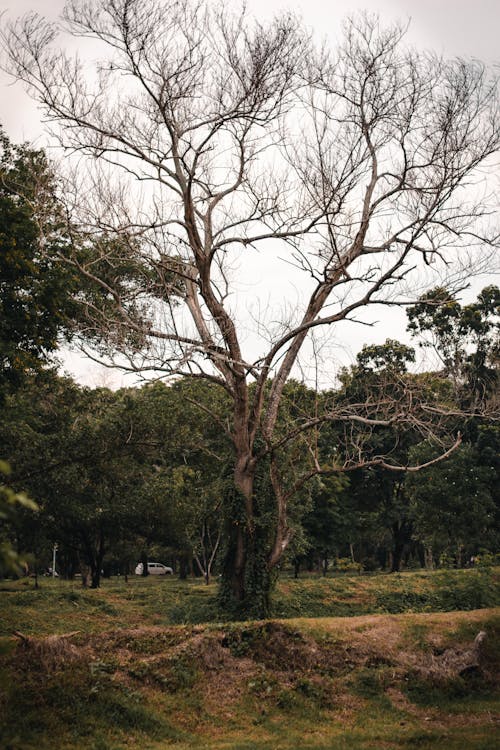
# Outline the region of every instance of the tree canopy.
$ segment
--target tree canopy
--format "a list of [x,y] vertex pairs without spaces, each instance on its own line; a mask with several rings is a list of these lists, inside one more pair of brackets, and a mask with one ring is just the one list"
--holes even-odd
[[18,385],[26,373],[40,368],[58,350],[59,334],[68,328],[69,318],[76,313],[72,297],[74,275],[69,268],[57,262],[56,255],[68,241],[64,231],[60,206],[55,197],[55,178],[43,151],[11,144],[5,134],[0,134],[0,398],[5,388]]

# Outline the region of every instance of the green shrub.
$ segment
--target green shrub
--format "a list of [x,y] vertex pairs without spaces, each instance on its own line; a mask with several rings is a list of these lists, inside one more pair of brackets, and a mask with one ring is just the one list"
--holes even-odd
[[343,573],[360,573],[362,569],[361,563],[354,562],[349,558],[337,558],[334,562],[334,568],[336,572]]
[[499,591],[499,586],[490,569],[484,568],[473,571],[465,571],[461,575],[448,572],[440,573],[434,582],[436,586],[434,596],[436,610],[448,611],[457,610],[470,610],[496,606],[500,602]]
[[417,578],[407,578],[392,579],[398,586],[388,590],[378,590],[376,594],[376,611],[393,614],[408,612],[449,611],[460,610],[466,611],[470,610],[497,606],[500,600],[498,582],[489,568],[475,570],[459,571],[438,571],[426,580],[427,587],[423,590],[416,590]]

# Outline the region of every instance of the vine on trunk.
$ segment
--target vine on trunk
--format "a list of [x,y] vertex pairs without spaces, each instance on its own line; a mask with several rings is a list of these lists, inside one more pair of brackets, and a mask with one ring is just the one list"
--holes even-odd
[[[222,573],[217,603],[224,614],[234,619],[260,619],[270,616],[271,596],[277,576],[276,569],[270,569],[268,556],[273,542],[276,526],[276,505],[269,473],[269,459],[258,462],[254,481],[252,499],[253,517],[251,526],[247,521],[245,514],[245,498],[233,484],[229,481],[224,499],[226,523],[226,544],[223,553]],[[243,546],[242,563],[239,567],[236,563],[239,550],[239,544]]]

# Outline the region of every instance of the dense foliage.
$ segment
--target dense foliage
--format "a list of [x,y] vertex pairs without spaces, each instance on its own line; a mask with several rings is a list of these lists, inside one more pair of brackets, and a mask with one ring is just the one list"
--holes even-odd
[[75,289],[74,278],[68,270],[53,261],[53,253],[69,242],[62,228],[61,207],[55,199],[54,176],[43,151],[23,146],[13,146],[0,129],[0,400],[5,390],[17,386],[26,374],[39,368],[58,347],[60,333],[67,329],[70,318],[76,312],[71,290]]

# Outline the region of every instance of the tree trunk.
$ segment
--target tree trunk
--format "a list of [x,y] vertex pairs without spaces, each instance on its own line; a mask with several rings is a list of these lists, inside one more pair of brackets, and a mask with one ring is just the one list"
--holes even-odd
[[246,542],[244,528],[244,521],[236,524],[232,523],[229,532],[222,574],[222,585],[228,589],[227,592],[235,603],[240,603],[244,601],[245,597],[245,579],[246,557]]
[[179,580],[188,580],[189,566],[187,555],[184,551],[179,554]]
[[91,584],[90,588],[95,589],[99,588],[100,587],[100,583],[101,575],[100,568],[98,567],[91,566]]
[[404,550],[404,545],[398,541],[394,545],[392,556],[391,573],[396,572],[400,572],[401,566]]
[[141,555],[142,572],[141,575],[146,578],[149,574],[148,565],[148,554],[146,550],[142,550]]
[[225,499],[227,525],[226,534],[226,547],[223,561],[219,600],[220,607],[227,613],[234,617],[244,618],[266,618],[270,612],[270,596],[275,578],[274,569],[269,563],[269,556],[275,539],[276,525],[274,495],[269,475],[269,461],[261,461],[256,467],[255,460],[238,461],[234,476],[234,484],[229,487]]
[[100,586],[102,566],[104,555],[104,550],[100,548],[96,553],[94,557],[91,561],[91,588],[94,589],[99,588]]
[[83,535],[83,540],[86,562],[90,569],[90,588],[95,589],[100,587],[101,573],[105,550],[103,532],[99,532],[98,541],[95,540]]
[[89,580],[90,576],[89,569],[88,565],[84,562],[80,560],[80,569],[82,581],[82,587],[86,589],[89,584]]

